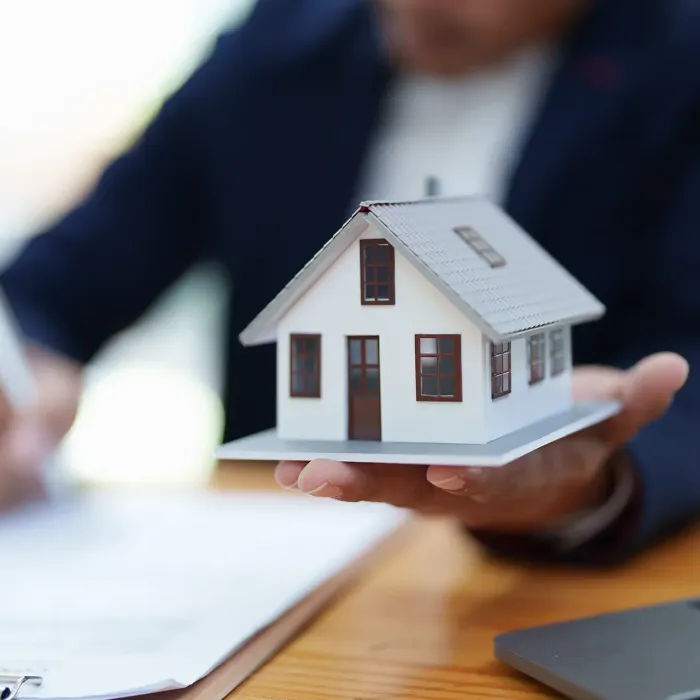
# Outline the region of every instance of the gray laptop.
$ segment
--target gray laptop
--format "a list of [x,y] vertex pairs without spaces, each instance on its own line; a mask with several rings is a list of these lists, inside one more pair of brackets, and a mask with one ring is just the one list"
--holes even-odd
[[506,633],[495,638],[495,655],[500,661],[574,700],[700,700],[700,598],[636,609]]

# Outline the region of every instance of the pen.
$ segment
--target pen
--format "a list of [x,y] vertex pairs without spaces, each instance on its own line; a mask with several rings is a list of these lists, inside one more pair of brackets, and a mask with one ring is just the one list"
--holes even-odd
[[32,373],[23,347],[19,325],[4,293],[0,288],[0,386],[8,401],[13,409],[21,409],[31,404],[36,398],[37,391]]
[[14,700],[23,686],[27,684],[35,686],[41,686],[43,680],[40,676],[26,675],[8,675],[0,674],[0,700]]

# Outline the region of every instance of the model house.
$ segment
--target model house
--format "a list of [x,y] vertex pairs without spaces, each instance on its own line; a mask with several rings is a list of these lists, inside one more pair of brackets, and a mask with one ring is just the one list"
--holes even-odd
[[241,334],[243,344],[278,343],[278,439],[296,441],[380,441],[384,443],[485,444],[571,410],[571,327],[601,317],[605,307],[499,208],[483,198],[469,197],[408,202],[371,202],[362,204],[347,222]]

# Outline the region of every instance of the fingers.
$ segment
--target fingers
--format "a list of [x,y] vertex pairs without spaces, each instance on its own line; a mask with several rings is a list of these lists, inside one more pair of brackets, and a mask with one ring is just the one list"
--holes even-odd
[[39,391],[36,402],[16,410],[0,395],[0,508],[32,497],[42,495],[45,482],[44,473],[47,461],[71,425],[76,414],[80,395],[80,367],[42,350],[28,348],[28,354]]
[[470,527],[515,531],[538,530],[569,513],[599,503],[607,486],[605,467],[609,456],[618,444],[622,444],[647,423],[661,416],[686,380],[688,372],[687,362],[677,355],[666,353],[647,358],[628,371],[605,368],[586,368],[575,373],[578,398],[620,400],[624,407],[619,415],[600,425],[546,446],[504,467],[485,468],[368,464],[350,464],[318,459],[305,463],[282,462],[276,470],[276,479],[283,487],[298,489],[313,496],[348,501],[368,501],[381,502],[426,513],[456,515]]
[[51,442],[39,423],[28,420],[12,422],[5,431],[0,439],[0,511],[17,503],[40,496],[43,491],[45,462],[51,451]]
[[13,421],[0,441],[0,472],[11,471],[19,474],[24,473],[28,474],[32,473],[40,474],[47,459],[53,449],[54,444],[45,428],[40,421],[27,418],[23,420]]
[[295,488],[313,496],[331,498],[350,502],[367,501],[388,503],[398,507],[422,510],[438,507],[434,500],[438,494],[432,485],[425,479],[426,468],[412,465],[370,464],[351,464],[321,459],[317,459],[307,464],[284,462],[277,467],[276,476],[278,483],[287,488]]
[[628,441],[645,425],[658,419],[666,412],[675,395],[683,387],[688,375],[688,363],[681,357],[673,353],[660,353],[646,358],[626,372],[614,398],[619,398],[623,404],[622,412],[600,427],[600,431],[607,440],[615,444],[622,444]]
[[[410,509],[426,514],[462,515],[468,500],[464,489],[458,496],[434,485],[426,479],[426,467],[411,465],[367,464],[350,464],[319,459],[306,463],[281,462],[276,469],[276,480],[283,487],[299,490],[312,496],[352,502],[364,501],[386,503],[397,507]],[[454,473],[460,470],[453,468]]]
[[537,488],[540,481],[538,460],[534,458],[526,462],[529,471],[525,476],[516,464],[495,468],[483,468],[473,467],[459,468],[440,466],[432,466],[427,470],[426,479],[437,488],[445,491],[454,496],[467,497],[477,503],[487,504],[510,497],[517,493],[521,493],[525,489]]
[[277,483],[287,488],[298,489],[313,496],[353,502],[360,501],[382,502],[423,513],[456,516],[468,526],[513,531],[542,528],[552,520],[589,504],[598,494],[597,482],[603,453],[600,443],[581,440],[577,443],[558,443],[533,453],[505,467],[490,468],[449,467],[376,464],[350,464],[324,460],[314,460],[308,463],[283,462],[276,468]]
[[275,470],[275,481],[281,486],[286,489],[296,489],[298,479],[306,463],[307,462],[299,462],[283,461],[278,464]]
[[593,401],[619,399],[628,373],[623,370],[605,366],[587,365],[580,367],[576,367],[572,374],[572,394],[575,401]]
[[389,503],[396,506],[422,510],[456,511],[464,507],[466,497],[476,503],[491,501],[494,494],[514,494],[514,489],[506,488],[507,484],[514,485],[519,473],[518,469],[453,467],[419,467],[412,465],[370,464],[351,464],[326,460],[314,460],[308,463],[281,462],[276,469],[276,481],[285,488],[298,489],[313,496],[333,498],[346,501],[372,501]]
[[12,408],[4,392],[0,389],[0,436],[9,424],[13,414]]
[[480,506],[477,510],[470,504],[463,511],[466,522],[472,525],[514,531],[518,530],[539,529],[546,526],[554,520],[598,502],[602,497],[603,486],[606,482],[603,472],[607,451],[606,446],[596,439],[580,438],[554,442],[503,467],[478,469],[454,469],[436,466],[430,467],[426,476],[431,483]]

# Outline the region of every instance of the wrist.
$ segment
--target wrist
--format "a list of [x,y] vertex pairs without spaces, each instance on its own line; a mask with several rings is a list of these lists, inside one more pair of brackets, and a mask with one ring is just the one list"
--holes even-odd
[[600,509],[612,498],[622,477],[623,466],[617,453],[612,453],[605,457],[593,480],[581,491],[577,503],[570,509],[568,514],[562,517],[564,521],[570,518],[575,518],[581,514]]
[[620,450],[612,455],[601,472],[602,478],[601,484],[586,505],[558,521],[539,534],[539,538],[555,542],[559,548],[566,550],[573,549],[592,540],[615,527],[616,522],[623,516],[634,495],[636,484],[634,468],[625,450]]

